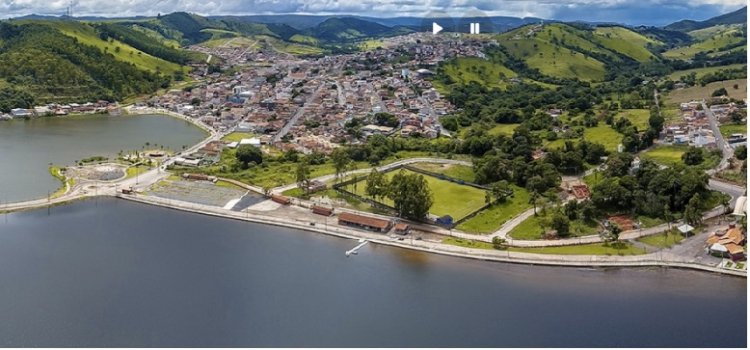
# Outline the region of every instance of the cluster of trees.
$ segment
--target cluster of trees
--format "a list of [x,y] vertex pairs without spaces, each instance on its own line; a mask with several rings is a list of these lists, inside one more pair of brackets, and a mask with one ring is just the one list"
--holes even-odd
[[402,170],[397,173],[389,180],[386,178],[385,174],[373,169],[366,179],[366,191],[367,195],[376,200],[381,200],[384,198],[388,198],[394,203],[394,207],[397,211],[399,216],[417,220],[425,218],[429,211],[433,203],[433,195],[426,180],[421,174],[415,173],[408,173]]
[[237,149],[235,154],[236,158],[239,162],[241,169],[246,169],[253,163],[256,165],[260,165],[263,161],[263,155],[261,149],[257,147],[250,145],[240,145]]
[[26,24],[18,25],[2,22],[0,26],[0,59],[3,63],[0,67],[0,78],[19,87],[33,95],[38,100],[54,100],[60,102],[102,99],[107,100],[119,100],[127,96],[154,92],[159,88],[169,86],[170,78],[138,69],[135,65],[116,60],[113,55],[103,52],[96,47],[85,45],[51,27],[40,24]]
[[620,153],[609,157],[603,179],[591,189],[591,200],[597,209],[615,212],[626,212],[654,217],[658,217],[670,219],[673,212],[681,212],[685,210],[695,195],[698,199],[692,203],[699,206],[690,210],[701,210],[699,203],[708,199],[710,192],[707,187],[709,178],[705,172],[693,167],[673,167],[662,169],[655,163],[649,160],[641,160],[639,169],[630,174],[630,165],[634,157],[628,153]]
[[4,88],[0,88],[0,112],[8,113],[11,109],[18,108],[29,108],[33,106],[34,102],[34,97],[30,94],[28,92],[15,89],[15,88],[6,87]]

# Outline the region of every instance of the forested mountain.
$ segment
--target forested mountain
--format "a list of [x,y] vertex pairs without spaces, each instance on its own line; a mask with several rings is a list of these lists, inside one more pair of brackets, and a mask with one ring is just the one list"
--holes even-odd
[[35,23],[15,24],[0,22],[0,62],[0,80],[17,90],[28,92],[37,102],[54,101],[66,102],[75,101],[89,101],[98,99],[117,100],[133,95],[153,92],[160,88],[168,85],[170,78],[161,74],[139,69],[133,64],[120,61],[111,54],[92,46],[83,44],[75,38],[68,36],[49,26]]

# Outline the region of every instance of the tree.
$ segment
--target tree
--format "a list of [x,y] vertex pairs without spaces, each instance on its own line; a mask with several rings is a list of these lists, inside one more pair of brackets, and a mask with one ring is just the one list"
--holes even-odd
[[393,201],[394,205],[400,216],[417,220],[423,219],[428,213],[433,203],[433,195],[428,186],[427,182],[421,174],[408,174],[402,170],[393,176],[388,187],[388,197]]
[[309,190],[310,176],[311,170],[310,170],[308,162],[305,160],[298,163],[296,169],[295,176],[298,187],[300,187],[304,190],[305,194],[308,194]]
[[253,162],[256,164],[261,164],[263,160],[263,156],[260,149],[251,145],[240,145],[237,149],[236,154],[236,158],[242,163],[242,167],[246,169],[248,167],[249,163]]
[[601,235],[602,239],[606,242],[618,242],[619,240],[619,236],[622,231],[622,229],[617,224],[610,222],[608,229],[602,232]]
[[722,87],[714,91],[712,94],[713,97],[723,96],[727,96],[728,94],[727,90],[726,89]]
[[507,245],[506,240],[500,237],[493,237],[492,241],[493,247],[493,248],[498,250],[502,250],[507,248]]
[[742,145],[735,148],[734,154],[737,159],[741,160],[745,160],[747,157],[747,149],[745,145]]
[[556,211],[553,215],[551,221],[550,225],[553,229],[557,231],[557,235],[560,237],[565,237],[569,235],[570,223],[568,217],[561,213]]
[[729,115],[733,123],[737,124],[741,124],[742,122],[745,118],[745,114],[740,110],[733,110]]
[[341,177],[346,171],[348,167],[351,160],[346,149],[342,148],[336,148],[331,154],[331,158],[334,164],[335,171],[335,175],[336,179],[340,181]]
[[682,156],[683,162],[687,165],[697,165],[702,163],[704,159],[703,156],[703,150],[697,147],[691,146]]
[[702,221],[702,215],[700,203],[701,203],[700,195],[695,193],[688,203],[685,209],[684,216],[685,222],[691,225],[695,226],[699,225]]
[[373,168],[366,180],[366,191],[367,195],[376,200],[383,197],[387,195],[388,187],[388,182],[384,174],[380,172]]

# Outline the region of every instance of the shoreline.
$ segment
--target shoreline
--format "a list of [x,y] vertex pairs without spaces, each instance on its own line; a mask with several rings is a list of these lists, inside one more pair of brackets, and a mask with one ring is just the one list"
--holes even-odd
[[[164,203],[153,198],[147,199],[139,195],[134,196],[118,195],[114,198],[180,211],[229,219],[239,220],[264,225],[269,225],[316,233],[353,240],[365,239],[374,243],[393,247],[462,258],[504,263],[580,268],[584,267],[597,268],[625,268],[646,267],[679,268],[712,273],[741,278],[747,278],[747,272],[726,269],[688,262],[661,260],[653,258],[643,260],[644,256],[661,254],[655,253],[637,256],[558,255],[512,252],[501,250],[484,250],[418,241],[407,244],[406,241],[390,240],[382,234],[367,232],[341,227],[334,223],[325,228],[316,226],[304,225],[291,221],[282,221],[277,218],[267,217],[257,214],[243,214],[239,212],[232,212],[237,214],[224,213],[217,210],[204,210],[186,205],[179,205],[178,201],[168,200]],[[333,225],[337,230],[330,229]]]

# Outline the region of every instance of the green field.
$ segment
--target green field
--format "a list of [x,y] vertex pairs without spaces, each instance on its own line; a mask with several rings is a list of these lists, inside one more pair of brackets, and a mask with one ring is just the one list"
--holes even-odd
[[590,142],[599,143],[605,146],[606,150],[612,152],[617,151],[617,146],[621,143],[623,135],[618,132],[608,125],[603,124],[592,128],[586,128],[584,132],[585,139]]
[[[431,214],[439,216],[448,215],[452,216],[456,221],[470,214],[485,205],[485,191],[474,187],[459,184],[429,176],[424,176],[433,194],[434,203],[430,211]],[[366,198],[366,181],[362,180],[356,184],[356,189],[353,183],[345,187],[346,190]],[[386,178],[390,180],[398,171],[386,172]],[[388,206],[393,206],[393,202],[386,198],[381,201]],[[407,173],[414,173],[408,170],[403,170]],[[458,198],[462,199],[460,201],[456,200]]]
[[[747,99],[747,79],[736,79],[734,80],[719,81],[710,83],[705,86],[695,86],[683,89],[670,91],[666,101],[668,104],[675,105],[679,105],[679,103],[686,102],[693,100],[708,99],[714,91],[723,87],[727,90],[729,97],[737,99]],[[733,85],[738,85],[736,90]]]
[[[547,216],[542,216],[541,213],[537,216],[532,216],[522,222],[508,233],[513,239],[528,240],[540,240],[545,230],[549,230],[549,227],[543,227],[542,222],[548,221],[552,210],[548,210]],[[593,223],[585,222],[581,220],[574,220],[570,222],[570,236],[575,237],[598,234],[598,223]]]
[[368,51],[375,50],[379,48],[383,48],[386,47],[384,40],[372,39],[371,40],[367,40],[359,42],[357,46],[358,46],[360,50],[364,51]]
[[658,234],[642,237],[637,239],[637,241],[646,244],[659,248],[668,248],[681,242],[685,237],[681,234],[675,228],[670,231]]
[[500,135],[504,135],[508,136],[513,135],[514,130],[519,126],[521,125],[519,124],[498,124],[489,130],[488,129],[488,134],[495,136]]
[[442,174],[452,178],[462,180],[466,182],[474,182],[474,172],[472,167],[463,165],[451,164],[427,163],[415,163],[410,166],[432,172]]
[[690,75],[688,74],[694,73],[696,74],[696,78],[699,79],[705,75],[717,72],[721,70],[734,69],[743,69],[747,66],[744,64],[731,64],[733,65],[717,66],[713,67],[697,68],[685,70],[676,71],[668,75],[667,78],[672,80],[677,81],[683,76]]
[[489,208],[482,211],[475,216],[469,219],[457,226],[459,230],[470,233],[487,234],[495,232],[507,221],[532,207],[529,203],[529,194],[526,189],[511,185],[513,192],[513,196],[502,203],[495,204]]
[[475,57],[463,57],[450,61],[443,66],[445,73],[455,82],[463,85],[473,81],[489,88],[505,88],[507,85],[507,79],[518,76],[516,73],[501,64]]
[[233,132],[221,138],[223,141],[234,142],[238,142],[242,140],[242,139],[255,137],[259,136],[253,133],[239,132]]
[[617,118],[624,117],[629,120],[636,126],[639,131],[643,131],[647,130],[649,126],[648,122],[650,115],[650,111],[647,109],[625,109],[618,113]]
[[[131,46],[116,40],[108,41],[101,40],[93,27],[79,22],[61,21],[47,21],[45,23],[59,30],[64,34],[75,38],[80,42],[84,44],[96,47],[113,55],[118,60],[134,64],[138,68],[154,72],[159,71],[169,74],[172,74],[183,69],[180,65],[155,57],[136,49]],[[184,68],[186,72],[190,68]]]
[[578,245],[536,248],[517,248],[513,247],[507,249],[514,252],[534,253],[539,254],[572,255],[640,255],[648,253],[642,249],[627,243],[621,242],[615,244],[598,243]]
[[689,146],[671,145],[658,145],[640,154],[640,158],[652,160],[660,164],[667,165],[682,164],[682,156],[687,150]]
[[723,136],[727,137],[733,134],[737,133],[747,135],[747,125],[745,124],[723,124],[719,127]]
[[627,29],[620,27],[599,27],[594,32],[595,36],[595,40],[605,47],[611,50],[622,54],[640,62],[644,62],[655,59],[655,55],[647,49],[647,45],[658,46],[662,45],[662,43]]

